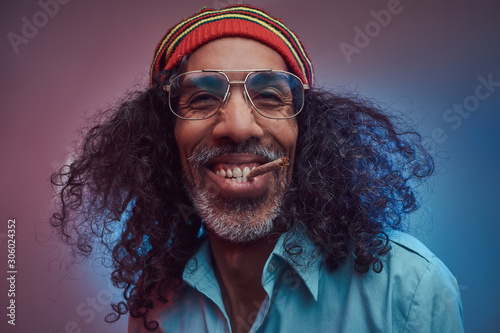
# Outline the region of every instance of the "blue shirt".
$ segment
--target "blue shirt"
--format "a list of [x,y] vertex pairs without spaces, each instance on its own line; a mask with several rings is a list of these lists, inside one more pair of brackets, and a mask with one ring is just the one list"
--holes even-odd
[[[384,266],[381,273],[369,272],[361,275],[353,269],[353,259],[347,260],[340,268],[330,271],[319,256],[314,256],[314,244],[305,238],[300,240],[303,250],[299,258],[290,258],[285,254],[282,235],[267,261],[262,276],[262,284],[267,294],[262,306],[256,305],[255,310],[248,318],[239,318],[240,323],[251,332],[265,333],[288,332],[407,332],[440,332],[463,332],[462,306],[456,280],[442,262],[421,243],[412,236],[392,230],[389,234],[392,249],[383,259]],[[224,308],[220,289],[212,268],[209,244],[207,240],[186,266],[183,276],[185,283],[181,291],[165,304],[157,303],[150,313],[160,324],[159,332],[231,332],[228,316]],[[141,326],[141,320],[130,324]]]

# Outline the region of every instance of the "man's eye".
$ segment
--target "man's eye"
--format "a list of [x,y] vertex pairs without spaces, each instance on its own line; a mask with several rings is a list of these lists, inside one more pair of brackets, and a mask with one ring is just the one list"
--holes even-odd
[[220,106],[221,102],[220,98],[212,94],[205,92],[200,92],[190,97],[190,98],[187,104],[190,109],[198,109],[217,108]]
[[252,97],[253,102],[258,102],[279,103],[283,103],[283,96],[280,91],[274,88],[270,88],[256,92]]

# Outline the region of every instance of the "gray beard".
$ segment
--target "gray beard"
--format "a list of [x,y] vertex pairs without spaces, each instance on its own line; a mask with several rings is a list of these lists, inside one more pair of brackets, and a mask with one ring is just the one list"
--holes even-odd
[[[228,147],[199,151],[190,159],[193,164],[194,179],[183,176],[184,183],[188,193],[199,215],[204,221],[207,228],[218,236],[228,241],[241,243],[254,241],[264,238],[273,231],[274,221],[282,212],[281,205],[287,186],[284,180],[276,182],[262,198],[223,198],[218,195],[217,190],[209,188],[204,183],[196,184],[196,180],[202,181],[200,172],[201,166],[213,157],[221,153],[230,152]],[[240,147],[238,151],[257,153],[263,155],[269,160],[274,160],[285,155],[265,149],[252,144],[250,147]],[[278,170],[276,174],[276,179],[280,179],[280,172],[285,172]]]
[[[194,206],[204,221],[207,228],[223,239],[233,242],[241,243],[254,241],[263,238],[272,232],[274,219],[281,214],[281,197],[269,198],[266,202],[258,203],[250,203],[245,200],[218,198],[214,200],[209,197],[209,191],[204,190],[192,189],[189,192],[193,201]],[[264,204],[269,207],[263,220],[259,215]],[[257,200],[260,202],[265,200]]]

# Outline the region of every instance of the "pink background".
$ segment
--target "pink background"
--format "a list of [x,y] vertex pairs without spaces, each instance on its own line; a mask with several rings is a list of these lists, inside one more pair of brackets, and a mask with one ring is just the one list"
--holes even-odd
[[[7,248],[7,219],[16,218],[17,265],[16,298],[16,326],[7,325],[6,310],[8,285],[4,277],[0,285],[0,332],[124,332],[126,325],[126,317],[113,325],[104,324],[111,292],[108,275],[97,259],[66,273],[64,264],[68,259],[68,249],[55,239],[49,239],[48,219],[52,208],[50,187],[47,180],[52,170],[64,163],[85,117],[113,102],[129,89],[144,86],[156,43],[170,26],[204,6],[221,7],[236,1],[104,1],[62,0],[57,10],[52,6],[52,16],[40,13],[43,9],[38,1],[10,1],[1,2],[0,79],[2,83],[0,91],[0,268],[6,272]],[[353,89],[409,115],[426,137],[430,137],[433,130],[439,127],[447,138],[436,144],[434,151],[444,158],[438,165],[437,177],[421,192],[426,201],[423,209],[412,217],[412,232],[445,262],[458,279],[463,299],[467,332],[492,332],[500,326],[497,300],[500,295],[498,256],[500,177],[498,172],[500,144],[497,132],[500,121],[500,87],[495,88],[456,129],[442,118],[446,111],[475,93],[479,75],[500,82],[499,4],[497,0],[461,1],[401,0],[386,27],[371,31],[370,42],[347,62],[339,46],[342,42],[354,45],[355,28],[376,27],[371,11],[385,10],[394,0],[359,1],[282,0],[248,2],[265,8],[280,18],[301,37],[315,65],[317,85],[338,90]],[[26,20],[39,25],[38,31],[16,47],[9,40],[10,32],[22,36]],[[41,0],[41,3],[51,3],[55,0]]]

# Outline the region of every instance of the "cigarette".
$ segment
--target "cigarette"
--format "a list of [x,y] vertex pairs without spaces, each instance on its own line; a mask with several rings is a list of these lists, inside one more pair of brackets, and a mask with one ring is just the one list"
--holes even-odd
[[289,162],[287,157],[284,157],[262,165],[251,170],[249,174],[247,175],[247,179],[251,179],[257,176],[282,168],[288,165]]

